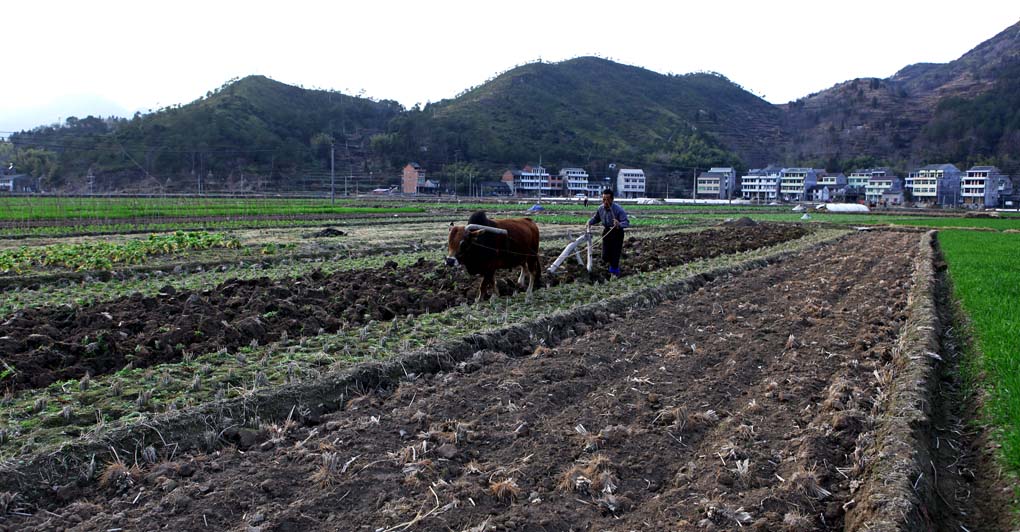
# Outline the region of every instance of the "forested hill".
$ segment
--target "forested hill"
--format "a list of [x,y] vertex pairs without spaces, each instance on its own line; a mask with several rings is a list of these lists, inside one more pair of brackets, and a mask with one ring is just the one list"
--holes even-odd
[[420,116],[402,117],[392,134],[399,139],[421,136],[417,144],[432,143],[440,152],[464,160],[506,164],[516,161],[537,161],[540,156],[551,164],[585,166],[595,159],[613,160],[636,165],[659,164],[678,168],[698,166],[765,163],[775,157],[775,147],[783,141],[781,110],[716,74],[665,75],[595,57],[582,57],[558,63],[534,63],[515,68],[457,97],[427,106]]
[[952,162],[962,167],[974,164],[995,164],[1012,173],[1020,173],[1020,116],[1020,88],[1017,75],[1020,70],[1020,23],[1016,23],[956,60],[945,64],[919,64],[907,66],[889,78],[868,78],[851,80],[785,105],[791,141],[788,150],[788,159],[813,161],[817,165],[838,168],[855,159],[862,166],[881,164],[903,168],[927,162]]
[[90,169],[104,189],[148,188],[177,183],[194,184],[196,176],[236,185],[241,176],[287,182],[329,172],[329,138],[336,139],[342,172],[393,178],[406,161],[417,161],[433,172],[468,163],[479,173],[494,175],[508,167],[543,161],[549,167],[583,166],[602,173],[609,162],[646,167],[660,173],[721,165],[763,164],[775,158],[774,148],[782,143],[782,111],[716,74],[665,75],[588,56],[559,63],[534,63],[515,68],[456,98],[405,111],[395,102],[377,102],[333,92],[299,89],[257,75],[232,82],[190,104],[124,119],[71,118],[62,127],[45,127],[11,137],[18,148],[20,169],[47,176],[47,188],[80,186]]
[[860,166],[889,165],[901,171],[919,163],[996,164],[1009,173],[1020,174],[1020,24],[1013,25],[951,63],[911,65],[889,78],[854,79],[782,106],[772,105],[716,73],[667,75],[594,57],[519,66],[447,100],[405,110],[399,104],[286,85],[258,75],[233,81],[193,102],[128,119],[69,118],[65,124],[12,135],[10,144],[0,146],[0,160],[13,157],[21,171],[44,177],[47,189],[80,187],[90,169],[103,190],[148,189],[174,183],[193,183],[198,175],[222,183],[259,179],[284,189],[309,176],[321,178],[329,172],[331,138],[336,141],[339,172],[394,182],[401,166],[413,160],[441,178],[455,172],[494,177],[507,168],[541,161],[553,170],[574,165],[602,175],[610,162],[646,168],[656,175],[672,173],[689,176],[692,169],[713,166],[753,167],[773,163],[848,171]]
[[14,135],[10,139],[19,149],[19,169],[45,176],[52,187],[74,186],[90,169],[107,188],[146,187],[145,181],[164,183],[192,176],[207,176],[213,180],[238,179],[243,173],[272,181],[290,179],[294,176],[329,172],[330,136],[338,141],[337,149],[344,160],[351,153],[362,160],[368,136],[385,131],[389,122],[404,110],[398,103],[391,101],[378,102],[333,91],[310,90],[280,83],[262,76],[251,76],[228,83],[194,102],[127,119],[71,118],[61,127],[44,127]]

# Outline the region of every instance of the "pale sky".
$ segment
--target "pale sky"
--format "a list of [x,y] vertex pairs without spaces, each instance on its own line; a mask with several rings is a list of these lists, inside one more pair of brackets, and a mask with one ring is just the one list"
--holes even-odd
[[1013,0],[858,0],[850,1],[766,0],[486,1],[410,1],[378,0],[314,2],[202,1],[13,0],[0,9],[3,74],[0,78],[0,134],[91,114],[129,116],[135,112],[192,101],[233,78],[258,73],[289,84],[395,100],[406,106],[449,98],[508,69],[539,59],[550,62],[592,54],[666,74],[713,70],[771,102],[781,104],[856,77],[887,77],[911,63],[952,61],[1020,19],[1020,2]]

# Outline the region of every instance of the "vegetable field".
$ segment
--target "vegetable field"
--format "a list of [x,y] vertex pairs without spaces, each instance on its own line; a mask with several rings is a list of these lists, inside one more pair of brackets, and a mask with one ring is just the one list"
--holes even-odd
[[[904,405],[942,405],[937,386],[960,362],[940,347],[938,251],[931,234],[909,229],[858,231],[833,225],[767,222],[785,214],[756,209],[749,219],[720,223],[733,214],[633,208],[620,279],[610,279],[598,259],[591,274],[571,258],[526,301],[509,270],[497,276],[497,297],[475,303],[479,280],[443,263],[449,223],[464,223],[473,205],[342,207],[323,213],[304,200],[268,202],[239,227],[228,205],[196,202],[156,214],[170,231],[147,231],[139,205],[81,204],[114,221],[125,211],[124,224],[70,221],[68,211],[38,216],[0,245],[0,530],[158,529],[361,530],[714,530],[979,529],[981,524],[1009,522],[1007,496],[971,479],[992,475],[975,450],[975,436],[946,421],[962,414],[950,406],[906,411]],[[958,260],[960,240],[943,240],[952,275],[986,353],[985,329],[995,338],[1012,323],[987,325],[965,279],[989,274]],[[574,238],[586,216],[574,205],[538,215],[545,266]],[[1002,510],[971,511],[977,499],[1003,502]],[[920,433],[896,424],[913,415]],[[61,233],[61,218],[82,231]],[[45,203],[31,207],[41,213],[57,208]]]

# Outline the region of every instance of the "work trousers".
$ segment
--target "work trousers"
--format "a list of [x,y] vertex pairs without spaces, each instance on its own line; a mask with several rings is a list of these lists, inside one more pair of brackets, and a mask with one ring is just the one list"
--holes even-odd
[[624,239],[624,231],[622,227],[604,227],[602,235],[602,259],[613,268],[619,269]]

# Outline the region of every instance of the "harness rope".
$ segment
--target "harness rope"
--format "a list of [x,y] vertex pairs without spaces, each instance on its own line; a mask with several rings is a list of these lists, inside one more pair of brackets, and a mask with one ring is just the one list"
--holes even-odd
[[[481,248],[499,252],[503,251],[510,254],[518,255],[528,257],[533,255],[530,254],[514,252],[508,249],[505,250],[482,244],[473,241],[472,245],[477,246]],[[594,246],[602,241],[607,236],[619,227],[615,225],[609,229],[610,230],[603,235],[599,235],[597,238],[593,238],[592,242],[588,245]],[[547,258],[552,257],[539,251],[536,255],[541,258]],[[509,233],[506,237],[508,241],[510,238]],[[559,254],[558,254],[552,259],[558,258]]]

